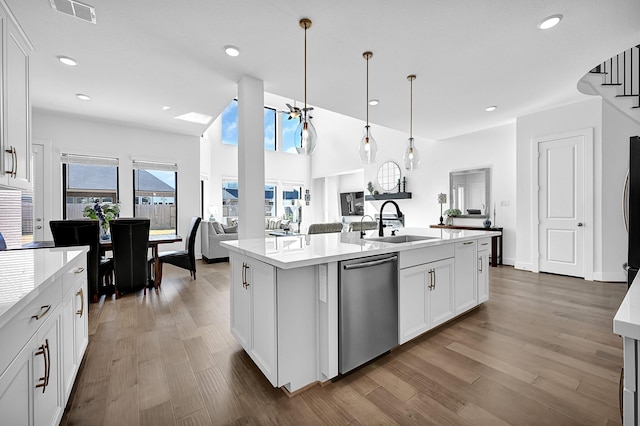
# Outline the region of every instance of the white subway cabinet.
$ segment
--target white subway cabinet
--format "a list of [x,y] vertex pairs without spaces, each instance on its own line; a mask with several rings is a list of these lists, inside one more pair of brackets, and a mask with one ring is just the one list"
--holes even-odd
[[478,302],[477,291],[477,272],[476,249],[477,241],[472,240],[470,241],[459,242],[455,244],[455,286],[454,297],[455,315],[463,313],[476,306]]
[[23,189],[31,189],[32,185],[31,156],[31,111],[29,89],[29,54],[31,47],[16,21],[4,6],[4,2],[0,2],[0,47],[1,73],[3,77],[0,81],[2,100],[2,113],[0,117],[0,145],[2,162],[0,160],[0,185]]

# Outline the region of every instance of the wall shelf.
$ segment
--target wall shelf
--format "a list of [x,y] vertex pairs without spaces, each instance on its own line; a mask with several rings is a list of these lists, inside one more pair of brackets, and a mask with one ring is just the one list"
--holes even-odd
[[366,195],[365,198],[366,201],[381,200],[404,199],[411,199],[412,197],[411,192],[398,192],[396,193],[387,193],[372,195]]

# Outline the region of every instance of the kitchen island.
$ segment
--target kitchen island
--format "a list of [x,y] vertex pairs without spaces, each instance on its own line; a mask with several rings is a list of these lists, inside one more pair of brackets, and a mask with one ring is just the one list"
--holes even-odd
[[79,368],[88,344],[88,319],[87,276],[86,267],[88,247],[74,247],[27,250],[0,251],[0,339],[2,346],[0,353],[0,416],[2,424],[58,424],[70,395]]
[[318,382],[324,382],[338,376],[339,280],[339,262],[392,253],[398,255],[398,344],[402,344],[468,311],[488,299],[488,266],[490,239],[497,233],[488,231],[444,230],[417,228],[402,228],[398,236],[410,235],[416,239],[399,243],[378,240],[377,231],[370,231],[361,239],[358,232],[305,235],[274,238],[262,238],[222,242],[230,249],[231,279],[231,332],[274,387],[282,387],[289,392],[295,392]]

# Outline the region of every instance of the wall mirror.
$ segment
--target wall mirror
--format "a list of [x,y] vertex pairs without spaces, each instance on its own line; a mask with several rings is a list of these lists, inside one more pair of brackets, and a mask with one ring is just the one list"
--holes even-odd
[[474,218],[486,218],[490,217],[490,168],[465,170],[450,172],[450,208],[458,208],[462,213],[459,217]]
[[391,161],[389,161],[382,164],[378,170],[377,179],[379,186],[385,191],[392,191],[398,188],[398,181],[401,177],[400,173],[400,169],[398,165]]

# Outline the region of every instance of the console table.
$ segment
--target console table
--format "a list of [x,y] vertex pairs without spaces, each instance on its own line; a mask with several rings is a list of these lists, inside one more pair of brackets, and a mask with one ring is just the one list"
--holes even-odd
[[503,264],[503,227],[488,227],[490,228],[479,226],[477,227],[473,226],[441,225],[435,224],[437,225],[430,225],[430,228],[449,229],[472,230],[478,230],[495,231],[500,232],[500,235],[494,236],[490,238],[492,238],[491,249],[491,266],[495,267]]

